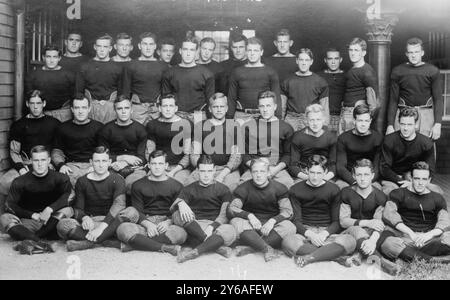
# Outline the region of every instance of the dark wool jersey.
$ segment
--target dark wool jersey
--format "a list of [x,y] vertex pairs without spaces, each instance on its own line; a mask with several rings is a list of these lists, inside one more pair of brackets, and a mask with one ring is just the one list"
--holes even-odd
[[208,99],[215,93],[215,81],[214,76],[204,65],[197,65],[193,67],[187,67],[175,66],[165,71],[163,75],[162,86],[163,94],[173,93],[177,98],[177,104],[180,112],[193,112],[202,109],[202,107],[208,103]]
[[288,189],[282,184],[274,180],[270,180],[268,185],[262,188],[257,186],[252,180],[248,180],[236,188],[233,194],[234,198],[239,198],[242,202],[243,205],[242,210],[248,213],[254,214],[263,224],[271,218],[278,216],[280,212],[279,201],[288,198]]
[[340,205],[339,198],[339,189],[334,183],[328,182],[318,187],[313,187],[307,184],[307,181],[303,181],[293,185],[289,191],[289,197],[294,210],[294,216],[293,223],[297,228],[297,232],[304,235],[306,231],[305,225],[316,227],[326,227],[326,229],[331,235],[340,231],[339,218]]
[[324,133],[319,137],[317,137],[307,134],[305,129],[295,132],[292,137],[290,144],[290,161],[289,172],[295,179],[299,173],[307,167],[309,157],[316,154],[325,156],[329,162],[327,163],[328,170],[336,174],[336,141],[337,139],[335,134],[327,129],[324,129]]
[[155,119],[146,124],[146,128],[147,134],[147,138],[155,143],[157,149],[162,150],[167,153],[166,162],[170,165],[177,165],[183,157],[184,153],[180,150],[178,154],[172,147],[172,141],[174,137],[180,134],[182,138],[179,139],[179,143],[177,145],[179,150],[183,149],[185,139],[190,139],[192,134],[192,130],[193,126],[191,122],[185,119],[180,120],[172,123],[160,121],[159,119]]
[[215,80],[215,92],[222,92],[222,88],[224,84],[223,82],[223,78],[222,73],[223,75],[224,70],[222,66],[219,62],[212,60],[210,63],[206,64],[201,64],[201,65],[206,67],[213,75]]
[[21,145],[21,152],[25,154],[29,158],[31,148],[37,145],[42,145],[51,150],[52,149],[56,132],[60,123],[58,120],[52,117],[45,115],[39,118],[29,118],[26,116],[15,122],[11,125],[10,132],[10,140],[19,142]]
[[116,121],[112,121],[104,125],[105,126],[98,132],[98,144],[106,147],[110,150],[111,158],[113,161],[120,155],[131,155],[139,157],[145,164],[146,159],[145,156],[145,151],[147,139],[147,133],[145,127],[141,124],[135,121],[130,124],[125,126],[121,126],[116,123]]
[[357,68],[352,68],[345,74],[346,80],[346,90],[345,90],[343,106],[346,107],[354,107],[355,103],[360,100],[367,100],[366,92],[366,88],[373,88],[376,94],[377,92],[377,76],[375,71],[367,62],[364,66]]
[[123,65],[110,61],[106,62],[102,61],[97,61],[92,59],[82,65],[80,71],[77,75],[76,82],[76,90],[77,96],[84,95],[85,88],[90,92],[93,99],[100,100],[108,100],[113,92],[118,91],[121,85]]
[[137,95],[142,103],[155,103],[160,95],[161,93],[162,75],[168,68],[166,63],[159,61],[153,61],[133,60],[125,67],[123,75],[123,94],[130,97],[133,93]]
[[207,120],[202,123],[202,153],[204,154],[211,155],[214,165],[221,166],[226,166],[229,161],[231,154],[231,146],[237,145],[237,141],[239,128],[237,122],[226,122],[222,125],[214,126],[210,120]]
[[107,216],[116,198],[121,195],[125,195],[126,191],[125,184],[123,177],[112,171],[109,176],[100,181],[92,180],[85,175],[78,179],[75,186],[75,196],[74,207],[82,212],[78,218],[80,221],[85,216]]
[[98,146],[97,141],[97,135],[99,131],[103,126],[103,124],[97,121],[93,120],[86,124],[82,125],[75,124],[71,119],[61,124],[57,130],[53,149],[54,148],[62,150],[66,157],[66,162],[88,162],[92,156],[94,149]]
[[41,177],[37,177],[31,171],[15,179],[12,183],[6,202],[7,206],[17,217],[31,219],[32,213],[39,213],[47,207],[53,208],[54,213],[62,208],[69,206],[68,199],[72,189],[69,177],[66,175],[55,171],[49,170],[45,176]]
[[434,173],[435,169],[434,148],[432,140],[418,132],[415,139],[411,141],[407,141],[400,136],[400,130],[386,136],[382,145],[382,149],[380,161],[380,172],[383,179],[397,183],[402,180],[401,176],[410,171],[413,164],[419,161],[424,161],[429,164],[431,173],[432,175]]
[[351,210],[351,218],[357,220],[372,220],[376,211],[379,206],[384,207],[387,200],[387,196],[383,192],[376,188],[375,187],[366,199],[365,199],[358,193],[354,190],[354,187],[350,186],[341,190],[339,197],[342,204],[346,204],[350,206]]
[[295,74],[296,71],[298,71],[298,67],[295,56],[291,57],[282,57],[273,56],[269,57],[265,57],[263,62],[274,69],[277,73],[278,74],[280,83],[283,83],[286,79]]
[[340,135],[337,140],[337,156],[336,163],[337,175],[343,180],[350,184],[355,182],[352,175],[352,169],[358,159],[368,159],[372,161],[375,171],[375,180],[377,179],[379,171],[379,160],[383,138],[377,131],[371,131],[370,135],[361,136],[354,133],[352,129]]
[[320,104],[318,100],[329,96],[329,91],[327,82],[323,78],[313,72],[312,75],[306,76],[292,75],[282,83],[282,91],[287,97],[287,111],[290,111],[298,113],[304,113],[307,106],[317,103]]
[[139,212],[140,218],[139,222],[141,222],[145,219],[147,215],[152,216],[157,215],[170,217],[170,207],[177,198],[183,187],[183,185],[176,180],[169,177],[167,180],[161,181],[152,181],[146,176],[133,183],[131,190],[131,202],[133,207]]
[[219,215],[221,210],[222,204],[227,202],[231,202],[232,198],[232,195],[228,187],[218,181],[205,187],[200,184],[198,180],[182,189],[178,197],[180,199],[184,200],[194,213],[197,220],[206,220],[215,221]]
[[327,81],[329,89],[329,107],[331,115],[339,115],[341,111],[342,104],[345,92],[346,86],[346,78],[344,72],[338,73],[331,73],[324,71],[318,73],[318,75],[325,79]]
[[250,120],[251,124],[256,124],[257,131],[253,134],[253,126],[247,126],[248,122],[241,126],[245,133],[245,151],[242,158],[242,163],[245,164],[249,161],[259,157],[275,158],[275,161],[268,160],[272,163],[275,164],[282,162],[289,166],[290,157],[289,140],[294,132],[293,128],[286,122],[278,119],[270,122],[267,122],[261,118],[256,120]]
[[75,79],[74,74],[62,68],[59,70],[43,70],[41,67],[36,70],[31,72],[26,79],[26,94],[30,96],[33,90],[39,90],[42,92],[41,97],[46,103],[45,110],[53,110],[61,108],[64,104],[73,98],[75,86]]
[[220,80],[221,84],[217,90],[217,91],[227,95],[229,90],[229,82],[231,74],[234,69],[238,67],[243,66],[247,63],[247,59],[243,60],[236,60],[231,58],[229,59],[221,62],[220,64],[223,69]]
[[61,67],[75,75],[80,71],[82,65],[88,61],[89,61],[89,57],[88,57],[84,55],[80,55],[82,56],[74,57],[70,57],[62,56],[62,58],[59,64]]
[[400,98],[404,100],[406,105],[411,107],[418,106],[423,106],[427,105],[427,101],[431,98],[433,99],[434,117],[436,123],[441,123],[443,114],[444,105],[442,93],[442,86],[440,78],[440,72],[438,68],[430,64],[426,63],[420,66],[414,66],[408,63],[404,63],[394,68],[391,74],[391,83],[388,116],[388,124],[393,126]]
[[[227,118],[234,118],[234,114],[236,110],[237,100],[240,103],[243,109],[258,109],[258,94],[261,92],[270,90],[277,95],[276,103],[280,103],[280,85],[278,75],[275,70],[268,66],[254,67],[241,66],[233,70],[230,77],[228,95],[228,104],[229,108],[227,114]],[[278,105],[277,110],[277,116],[281,116],[281,105]]]
[[[441,210],[447,210],[447,205],[445,199],[439,193],[432,192],[423,195],[419,195],[410,191],[406,188],[401,188],[391,192],[388,199],[397,205],[397,210],[401,217],[404,224],[410,228],[415,232],[427,232],[434,229],[438,220],[438,215]],[[392,224],[394,227],[398,224]]]

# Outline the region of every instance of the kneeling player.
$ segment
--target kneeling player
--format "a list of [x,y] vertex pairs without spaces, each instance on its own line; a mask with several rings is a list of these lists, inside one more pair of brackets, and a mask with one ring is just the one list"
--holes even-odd
[[199,176],[200,180],[191,184],[184,188],[171,208],[174,213],[173,217],[175,224],[182,225],[187,232],[189,241],[196,245],[194,249],[183,251],[178,255],[177,261],[181,263],[191,259],[197,258],[201,254],[214,251],[226,257],[231,256],[231,248],[228,247],[236,240],[236,233],[233,226],[229,225],[226,213],[229,203],[232,197],[230,190],[223,184],[214,180],[215,171],[215,166],[210,155],[202,155],[198,161]]
[[338,234],[340,230],[339,221],[339,189],[334,183],[324,180],[325,175],[327,171],[326,165],[327,161],[324,156],[314,155],[309,159],[308,166],[308,180],[297,183],[290,190],[289,195],[294,211],[294,223],[297,229],[297,234],[290,235],[283,240],[283,249],[288,256],[295,256],[296,264],[302,267],[315,262],[338,260],[340,263],[342,256],[352,254],[356,246],[356,240],[349,234]]
[[[132,207],[128,207],[123,214],[128,216],[130,222],[122,223],[117,230],[117,235],[119,239],[133,249],[144,251],[156,251],[167,252],[175,256],[178,254],[181,248],[179,245],[185,242],[187,235],[184,229],[179,226],[174,225],[171,218],[170,207],[176,199],[183,186],[176,180],[168,176],[166,170],[168,166],[167,155],[164,151],[156,150],[150,154],[148,159],[150,172],[147,176],[137,181],[132,185],[131,192],[131,197]],[[122,251],[127,250],[123,246]]]
[[347,230],[345,232],[353,236],[356,241],[356,249],[358,252],[353,258],[353,262],[359,266],[363,257],[367,258],[372,255],[378,256],[382,269],[393,276],[399,271],[398,266],[387,260],[382,257],[377,250],[380,239],[380,235],[385,226],[382,220],[382,214],[387,198],[382,191],[372,186],[372,181],[375,175],[374,167],[371,161],[367,159],[362,159],[357,161],[352,171],[352,174],[356,184],[343,189],[340,194],[340,226]]
[[254,251],[263,252],[265,261],[267,262],[279,257],[274,249],[281,246],[282,239],[295,233],[295,227],[289,220],[292,216],[293,210],[288,198],[288,189],[282,184],[276,181],[269,179],[269,162],[263,158],[252,161],[250,168],[253,180],[249,180],[240,185],[234,192],[234,199],[230,205],[228,213],[233,218],[230,222],[235,228],[239,236],[240,242],[252,248],[243,247],[238,250],[237,256],[241,256]]
[[115,235],[115,231],[121,222],[121,218],[116,218],[125,207],[125,182],[121,175],[114,172],[108,172],[112,162],[107,148],[101,146],[96,148],[90,161],[94,171],[78,179],[75,187],[74,218],[66,219],[61,220],[57,227],[58,233],[63,239],[67,240],[67,250],[72,251],[88,249],[107,240]]

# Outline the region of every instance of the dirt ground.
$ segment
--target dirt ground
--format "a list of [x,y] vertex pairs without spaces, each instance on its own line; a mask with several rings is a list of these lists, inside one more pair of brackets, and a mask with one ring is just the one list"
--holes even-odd
[[388,275],[379,271],[378,267],[371,267],[365,264],[359,267],[346,268],[334,262],[319,263],[300,269],[294,264],[293,260],[284,255],[272,262],[266,263],[261,254],[250,254],[244,257],[232,257],[227,259],[217,254],[207,254],[195,260],[179,264],[173,256],[163,253],[133,251],[126,253],[121,253],[118,249],[104,248],[97,248],[83,251],[67,252],[62,242],[56,242],[56,252],[51,254],[21,255],[11,249],[15,243],[5,234],[0,234],[0,280],[11,279],[54,279],[58,280],[77,279],[85,280],[116,279],[131,280],[135,279],[156,280],[274,280],[311,280],[324,279],[335,280],[348,279],[352,280],[391,279]]

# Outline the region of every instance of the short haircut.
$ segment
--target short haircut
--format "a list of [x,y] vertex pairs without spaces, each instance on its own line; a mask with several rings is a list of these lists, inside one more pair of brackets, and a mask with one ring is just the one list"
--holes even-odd
[[359,45],[363,51],[366,51],[367,49],[367,45],[366,41],[358,37],[354,38],[350,41],[350,42],[348,46],[357,45]]
[[74,98],[70,101],[70,105],[73,109],[74,105],[74,102],[77,101],[82,101],[86,100],[88,103],[89,108],[91,105],[91,100],[83,95],[78,95],[78,96]]
[[371,172],[374,173],[374,166],[371,160],[367,159],[361,159],[356,161],[352,168],[352,173],[354,174],[356,170],[356,168],[359,168],[366,167],[370,168]]
[[180,46],[181,48],[183,44],[187,42],[195,44],[197,49],[199,48],[199,44],[198,40],[195,36],[191,31],[188,31],[185,38],[181,41]]
[[250,164],[250,170],[253,170],[253,167],[258,164],[264,164],[268,171],[269,169],[270,164],[267,158],[256,158],[258,159],[253,159]]
[[33,147],[32,147],[30,151],[30,158],[33,154],[34,153],[41,153],[46,152],[50,157],[50,153],[48,148],[43,145],[37,145]]
[[109,157],[110,152],[108,148],[104,146],[97,146],[99,147],[95,147],[92,157],[95,154],[107,154]]
[[211,106],[215,100],[220,99],[225,99],[226,103],[227,101],[227,96],[225,94],[218,92],[214,94],[209,98],[209,106]]
[[423,50],[423,42],[420,38],[414,37],[409,39],[408,39],[406,43],[406,48],[409,45],[414,45],[412,46],[419,45],[420,45],[422,50]]
[[234,43],[238,43],[239,42],[244,41],[246,46],[248,45],[248,38],[241,34],[232,34],[230,35],[229,44],[230,49]]
[[158,102],[158,105],[162,105],[162,101],[165,99],[173,99],[176,106],[177,104],[177,99],[175,95],[170,93],[166,94],[165,94],[161,96]]
[[129,34],[125,33],[119,33],[118,35],[117,33],[116,39],[116,43],[119,40],[130,40],[132,42],[133,39]]
[[47,51],[56,51],[58,52],[58,56],[60,56],[61,58],[62,53],[61,49],[56,45],[52,44],[48,45],[46,45],[43,49],[42,54],[43,52],[43,56],[45,56]]
[[271,98],[275,101],[273,102],[276,103],[276,100],[277,98],[275,93],[271,91],[263,91],[258,94],[258,101],[262,99]]
[[358,115],[367,114],[371,114],[369,107],[365,104],[360,104],[355,107],[353,111],[353,116],[355,120]]
[[111,45],[114,44],[114,40],[111,35],[110,35],[106,33],[105,34],[99,35],[96,39],[95,41],[97,42],[99,40],[109,40]]
[[308,114],[312,113],[316,113],[321,112],[322,114],[324,113],[324,109],[321,105],[316,103],[317,104],[312,104],[306,107],[305,111],[305,115],[308,116]]
[[81,41],[83,38],[82,34],[80,32],[76,31],[69,31],[66,35],[66,39],[67,41],[70,35],[78,35],[80,38]]
[[119,95],[114,101],[114,106],[115,108],[117,104],[124,101],[129,101],[131,104],[131,102],[130,98],[124,95]]
[[202,154],[199,158],[197,162],[197,166],[199,166],[201,164],[214,165],[214,162],[211,156],[212,155]]
[[416,123],[418,121],[419,115],[417,109],[413,107],[406,107],[401,109],[398,117],[399,122],[401,118],[404,117],[413,117]]
[[162,46],[165,45],[170,45],[174,47],[174,48],[176,47],[176,43],[174,39],[170,37],[165,37],[160,40],[158,45],[158,49],[161,50]]
[[327,170],[327,162],[328,162],[326,157],[322,155],[318,155],[316,154],[309,157],[308,160],[307,167],[308,165],[308,170],[315,166],[319,166],[322,167],[323,170]]
[[278,37],[283,36],[288,36],[290,38],[291,35],[290,34],[289,30],[284,28],[282,29],[276,33],[275,38],[276,41],[278,38]]
[[262,40],[256,37],[252,37],[247,40],[247,45],[251,45],[249,44],[255,45],[259,45],[262,51],[263,49],[264,51],[264,46]]
[[296,58],[298,58],[300,54],[304,53],[305,54],[306,54],[311,58],[309,59],[314,60],[314,55],[312,51],[308,48],[302,48],[296,52]]
[[413,175],[414,170],[426,170],[430,172],[430,176],[431,174],[430,168],[429,164],[423,161],[420,161],[413,164],[411,170],[411,175]]
[[339,53],[339,56],[341,56],[341,53],[339,49],[332,47],[330,47],[326,49],[325,53],[327,56],[328,52],[335,52]]
[[141,43],[143,39],[148,38],[152,38],[155,43],[157,43],[157,35],[151,32],[145,32],[141,34],[140,33],[139,38],[139,39]]
[[26,100],[28,103],[31,99],[32,98],[38,97],[41,98],[42,101],[46,101],[42,98],[42,92],[39,90],[32,90],[31,93],[30,93],[28,98],[26,98]]
[[149,162],[153,159],[157,158],[158,157],[164,157],[165,160],[167,157],[167,155],[165,151],[161,150],[155,150],[153,151],[149,154],[148,161]]
[[212,43],[214,44],[214,48],[216,47],[216,43],[214,39],[210,37],[207,37],[203,38],[200,42],[200,46],[205,43]]

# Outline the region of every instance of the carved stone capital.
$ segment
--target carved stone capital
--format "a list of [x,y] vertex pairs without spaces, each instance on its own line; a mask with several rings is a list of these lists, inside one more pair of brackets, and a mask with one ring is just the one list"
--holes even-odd
[[369,42],[391,42],[393,34],[393,30],[399,19],[396,15],[392,14],[384,14],[378,19],[368,19],[367,17],[365,21],[368,32],[367,34]]

